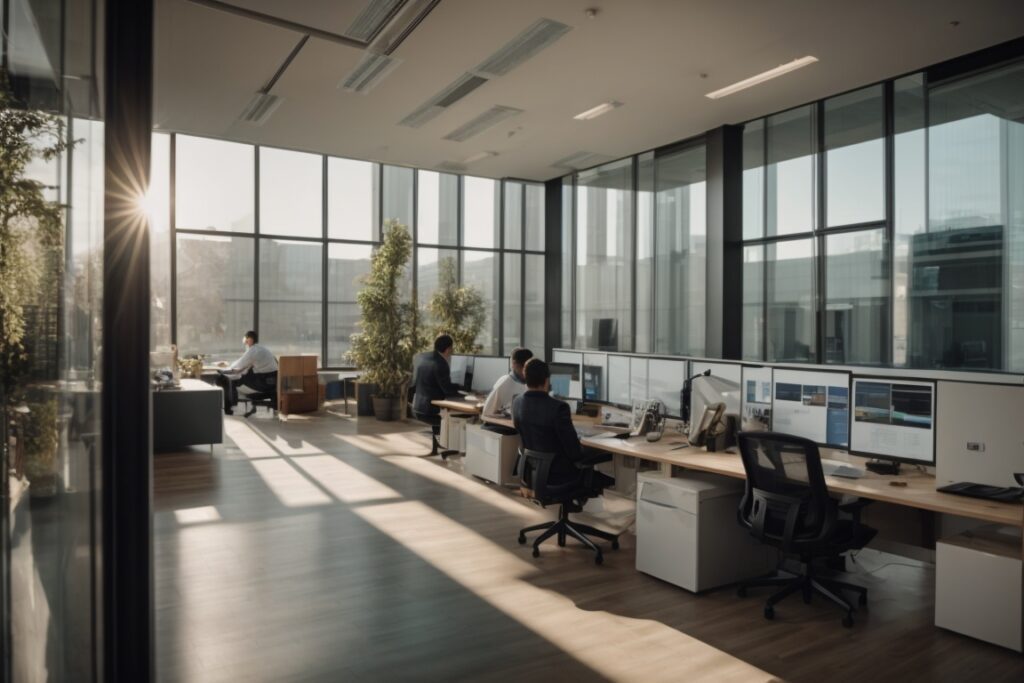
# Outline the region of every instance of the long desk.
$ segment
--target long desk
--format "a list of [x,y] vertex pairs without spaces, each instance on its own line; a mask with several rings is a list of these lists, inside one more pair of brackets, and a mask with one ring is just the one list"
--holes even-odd
[[[826,480],[830,491],[909,507],[1020,527],[1024,526],[1024,505],[988,501],[938,492],[934,476],[916,470],[896,476],[875,474],[863,467],[867,459],[822,447],[821,454],[824,458],[847,461],[865,470],[864,477],[857,479],[827,476]],[[661,441],[652,443],[640,438],[621,439],[605,437],[583,437],[580,442],[585,446],[616,454],[660,463],[667,468],[674,466],[744,479],[746,475],[738,453],[721,452],[715,453],[694,447],[678,447],[685,437],[666,434]],[[512,427],[511,419],[483,417],[484,422]],[[891,481],[905,481],[907,486],[892,486]]]
[[442,400],[433,400],[432,404],[444,410],[465,414],[480,415],[482,408],[482,403],[473,403],[452,399],[446,399]]

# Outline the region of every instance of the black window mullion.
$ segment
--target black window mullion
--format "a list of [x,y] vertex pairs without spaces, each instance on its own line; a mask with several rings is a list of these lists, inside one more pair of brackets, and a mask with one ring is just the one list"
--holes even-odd
[[519,346],[524,346],[526,342],[526,256],[527,239],[526,230],[527,215],[526,211],[528,186],[524,183],[521,195],[521,202],[520,221],[521,235],[520,246],[521,252],[519,257],[521,265],[520,270],[520,288],[519,292],[520,300],[520,337]]
[[[768,228],[768,184],[769,164],[768,155],[769,143],[768,138],[769,130],[767,118],[762,118],[762,145],[763,149],[762,158],[763,171],[762,176],[762,239],[767,238]],[[769,360],[767,351],[768,347],[768,273],[767,246],[762,245],[762,288],[761,292],[762,302],[762,318],[761,322],[762,350],[761,359],[765,361]]]
[[816,329],[817,346],[815,357],[818,364],[824,364],[827,360],[825,356],[827,329],[827,304],[826,257],[824,229],[827,224],[826,168],[824,100],[819,100],[813,110],[812,124],[816,129],[815,158],[817,162],[816,187],[813,195],[817,201],[817,210],[816,223],[813,227],[816,234],[816,239],[813,244],[812,258],[816,259],[815,275],[817,288],[817,296],[811,298],[817,302]]
[[631,343],[630,352],[635,351],[636,347],[637,325],[637,317],[636,313],[637,303],[637,261],[638,251],[636,247],[638,232],[638,221],[637,217],[638,201],[637,195],[638,183],[638,156],[634,155],[631,159],[632,190],[631,195],[631,222],[633,258],[631,260],[631,294],[632,304],[630,313],[631,317]]
[[260,281],[260,248],[261,244],[260,231],[260,146],[253,146],[254,161],[254,168],[254,262],[253,319],[254,331],[260,332],[259,319],[260,307],[259,303]]
[[505,309],[504,290],[505,286],[504,267],[506,239],[505,208],[505,181],[499,181],[498,186],[498,215],[498,225],[499,233],[497,242],[499,249],[497,261],[498,267],[498,303],[497,308],[498,318],[496,322],[497,330],[497,339],[496,350],[499,356],[504,353],[504,323]]
[[322,180],[321,184],[322,190],[322,242],[321,246],[322,258],[322,336],[321,345],[322,349],[321,362],[321,367],[329,367],[328,354],[329,347],[328,336],[328,294],[329,290],[328,271],[329,261],[328,252],[328,160],[326,154],[322,159]]
[[177,346],[177,253],[176,208],[176,133],[170,133],[169,166],[169,216],[170,238],[170,310],[171,314],[170,329],[171,343]]

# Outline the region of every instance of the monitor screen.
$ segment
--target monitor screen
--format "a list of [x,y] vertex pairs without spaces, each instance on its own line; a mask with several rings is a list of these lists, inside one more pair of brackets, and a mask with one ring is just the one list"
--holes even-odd
[[467,370],[471,373],[473,372],[469,370],[472,357],[464,355],[453,355],[450,360],[450,374],[451,382],[457,386],[464,387],[466,378]]
[[471,391],[484,394],[491,392],[496,381],[510,370],[508,357],[490,357],[478,356],[474,358]]
[[582,385],[580,375],[580,365],[573,363],[563,363],[553,362],[549,364],[551,388],[551,393],[558,397],[578,400],[582,398]]
[[773,390],[771,410],[772,431],[791,434],[810,439],[818,443],[838,447],[847,447],[849,443],[849,374],[845,372],[791,370],[775,368],[773,372]]
[[684,382],[687,376],[687,362],[683,360],[652,359],[648,363],[648,383],[647,398],[659,400],[662,404],[664,413],[671,417],[680,418],[682,414],[682,403],[681,394]]
[[856,453],[925,464],[934,464],[934,435],[935,391],[934,382],[855,377],[853,381],[853,408],[850,447]]
[[604,368],[600,366],[585,365],[583,369],[583,398],[587,401],[603,401],[603,380]]
[[751,431],[768,431],[771,427],[772,380],[772,367],[748,367],[744,366],[742,370],[741,419],[741,429]]

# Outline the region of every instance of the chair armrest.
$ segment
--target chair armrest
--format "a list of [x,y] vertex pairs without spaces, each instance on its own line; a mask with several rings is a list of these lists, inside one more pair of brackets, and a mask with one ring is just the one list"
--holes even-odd
[[861,511],[866,507],[874,502],[872,499],[859,498],[846,504],[838,505],[838,510],[847,513],[851,514],[855,523],[859,525],[860,521]]

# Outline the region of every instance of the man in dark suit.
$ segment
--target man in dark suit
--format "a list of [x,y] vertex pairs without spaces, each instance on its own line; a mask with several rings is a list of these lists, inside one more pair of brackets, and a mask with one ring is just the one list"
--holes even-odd
[[[566,482],[581,475],[575,463],[593,463],[607,461],[611,456],[598,450],[582,447],[572,422],[571,412],[567,403],[550,396],[550,371],[546,362],[534,357],[526,363],[524,371],[527,391],[514,399],[512,410],[513,423],[520,435],[522,446],[527,449],[556,454],[549,475],[552,484]],[[586,483],[587,487],[599,490],[614,484],[614,478],[592,470],[586,474],[591,478]]]
[[[418,354],[414,360],[413,375],[414,383],[413,414],[416,419],[431,425],[433,433],[431,455],[439,453],[437,438],[441,421],[440,410],[432,401],[445,399],[460,398],[457,387],[451,383],[449,361],[453,351],[453,340],[448,334],[442,334],[434,341],[434,350]],[[442,455],[450,453],[445,451]]]

